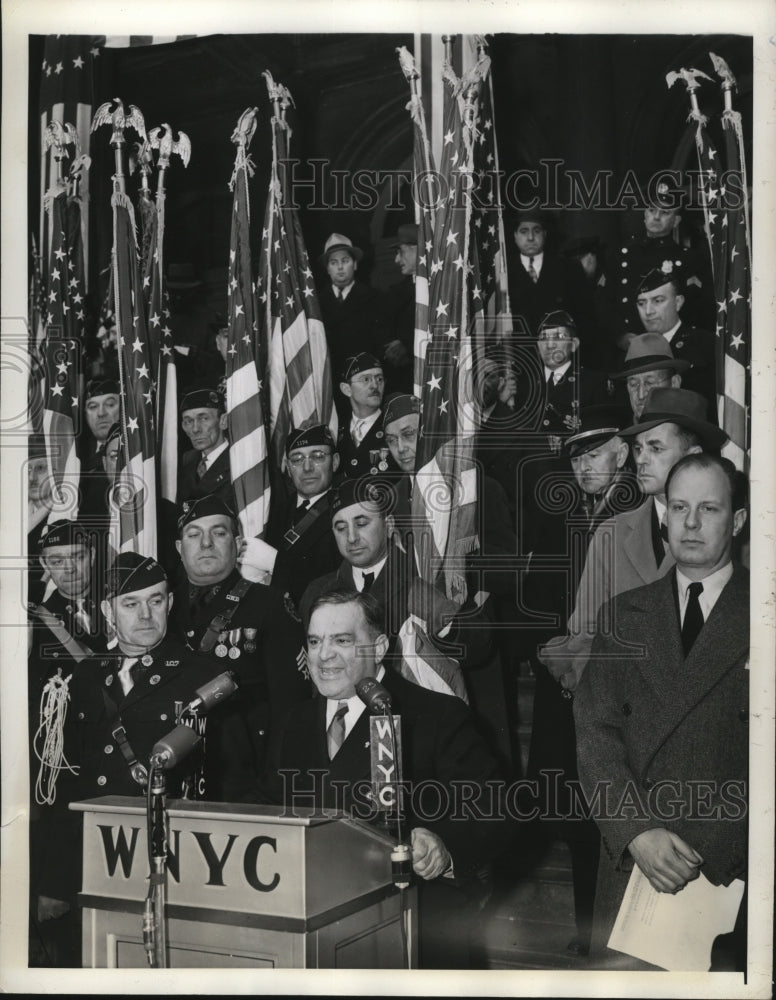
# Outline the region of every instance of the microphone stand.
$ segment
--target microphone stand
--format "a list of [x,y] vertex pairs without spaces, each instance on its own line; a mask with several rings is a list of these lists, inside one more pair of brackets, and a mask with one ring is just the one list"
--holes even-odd
[[150,872],[148,893],[144,908],[143,937],[150,968],[167,968],[167,940],[165,914],[166,904],[167,847],[166,828],[166,776],[163,768],[152,759],[149,773],[147,811],[147,831]]

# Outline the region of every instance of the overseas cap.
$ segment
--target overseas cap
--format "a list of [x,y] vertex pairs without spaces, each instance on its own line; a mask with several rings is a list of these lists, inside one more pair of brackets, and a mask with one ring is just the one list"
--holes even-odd
[[158,583],[167,582],[167,577],[161,565],[151,557],[145,557],[135,552],[119,553],[108,573],[105,590],[106,599],[142,590]]
[[409,414],[420,414],[420,400],[415,396],[408,394],[396,394],[388,400],[385,406],[383,421],[383,428],[387,427],[390,423]]
[[347,358],[343,367],[341,381],[347,382],[354,376],[362,372],[376,368],[383,369],[382,362],[373,355],[367,352],[362,352],[357,355]]
[[181,414],[188,410],[204,408],[215,409],[221,412],[225,412],[225,401],[223,395],[213,388],[200,388],[189,392],[183,398],[180,404],[179,410]]
[[305,428],[291,431],[287,439],[285,451],[288,456],[293,449],[317,445],[320,446],[327,445],[334,451],[336,450],[334,441],[329,428],[326,424],[312,424]]
[[88,531],[82,523],[74,520],[58,520],[49,526],[47,532],[38,539],[38,546],[43,551],[54,546],[73,545],[79,545],[90,546],[91,542]]
[[181,506],[181,513],[177,522],[179,536],[184,527],[191,522],[207,516],[216,515],[223,515],[235,520],[235,514],[229,505],[216,495],[211,494],[200,498],[184,501]]

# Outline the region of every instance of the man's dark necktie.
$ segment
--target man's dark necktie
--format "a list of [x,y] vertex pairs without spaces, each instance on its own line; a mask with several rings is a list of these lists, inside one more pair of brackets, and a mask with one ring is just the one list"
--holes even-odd
[[653,504],[652,517],[652,540],[653,550],[657,566],[660,567],[665,556],[665,550],[668,539],[667,529],[667,525],[659,520],[657,512]]
[[293,520],[294,525],[298,524],[309,510],[309,502],[305,501],[295,509]]
[[704,623],[704,619],[698,598],[703,591],[703,584],[699,582],[692,582],[688,588],[688,599],[683,622],[681,636],[685,659],[689,654],[691,649]]
[[535,285],[538,282],[539,276],[534,266],[533,258],[529,258],[529,264],[527,270],[528,276]]
[[208,466],[206,461],[204,457],[200,459],[197,465],[196,471],[197,479],[200,480],[203,478],[207,471]]
[[375,576],[374,572],[363,572],[363,583],[362,592],[367,592],[371,587],[374,581]]
[[327,730],[327,745],[329,760],[333,759],[344,741],[345,735],[345,724],[344,717],[348,711],[348,705],[346,701],[340,701],[336,711]]

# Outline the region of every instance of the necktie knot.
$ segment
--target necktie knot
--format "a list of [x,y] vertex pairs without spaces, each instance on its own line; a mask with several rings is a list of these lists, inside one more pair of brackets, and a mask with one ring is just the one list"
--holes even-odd
[[196,472],[198,479],[202,479],[206,473],[208,468],[206,460],[204,456],[200,458],[200,459],[197,465]]
[[363,572],[363,583],[362,592],[367,592],[371,587],[374,581],[375,576],[375,572]]
[[298,505],[294,513],[293,523],[296,524],[302,519],[309,510],[310,504],[308,500],[304,500],[301,504]]
[[533,258],[529,258],[529,261],[527,269],[528,274],[531,280],[534,284],[537,283],[539,276],[534,266]]
[[347,701],[340,701],[333,717],[327,731],[327,746],[329,759],[333,759],[344,741],[345,735],[345,724],[344,717],[349,710]]

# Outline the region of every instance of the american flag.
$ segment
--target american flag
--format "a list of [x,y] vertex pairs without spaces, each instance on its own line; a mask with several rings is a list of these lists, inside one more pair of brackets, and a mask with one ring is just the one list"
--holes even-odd
[[[44,56],[41,67],[41,83],[39,104],[41,149],[40,176],[41,204],[45,194],[55,182],[57,170],[53,149],[47,149],[45,141],[46,129],[53,120],[72,123],[79,140],[80,153],[87,154],[89,150],[93,97],[92,69],[94,60],[99,57],[100,51],[97,36],[54,35],[45,37]],[[80,196],[82,202],[80,223],[85,257],[88,258],[89,176],[85,170],[81,181]],[[41,212],[40,245],[46,261],[50,244],[51,228],[45,228],[44,212]]]
[[263,330],[268,342],[268,371],[270,395],[270,428],[272,453],[279,469],[285,461],[285,441],[291,428],[299,428],[309,423],[327,423],[337,439],[337,417],[333,399],[331,363],[313,276],[298,217],[286,190],[286,173],[279,168],[289,160],[290,129],[284,116],[292,98],[287,89],[274,83],[270,74],[265,72],[269,93],[275,109],[272,119],[273,162],[262,237],[258,289],[264,317]]
[[[697,123],[696,140],[701,178],[706,235],[709,243],[717,311],[716,332],[716,363],[718,418],[720,427],[729,435],[729,441],[721,451],[741,470],[748,469],[750,442],[749,420],[751,347],[751,247],[749,235],[748,197],[740,114],[727,105],[721,116],[725,146],[724,164],[705,127],[706,120],[699,112],[690,115]],[[722,77],[732,79],[725,64],[712,55],[715,67]],[[725,94],[729,106],[729,84]]]
[[176,505],[178,454],[178,426],[177,371],[167,295],[164,278],[164,264],[165,194],[162,190],[157,192],[156,202],[150,221],[150,239],[146,273],[143,278],[144,287],[149,286],[148,305],[148,340],[151,369],[156,389],[155,398],[156,405],[155,424],[158,432],[157,453],[159,499],[169,504]]
[[52,493],[53,506],[48,519],[50,522],[64,518],[76,519],[78,514],[78,484],[80,472],[80,463],[76,450],[76,439],[79,428],[80,401],[83,389],[82,358],[81,343],[76,339],[48,336],[44,346],[45,368],[43,423],[49,475],[54,486]]
[[415,204],[415,217],[418,228],[415,286],[414,382],[414,392],[419,398],[421,394],[423,368],[426,350],[430,338],[428,305],[429,297],[429,259],[433,247],[434,207],[439,188],[434,179],[433,158],[429,142],[422,99],[418,89],[419,74],[416,67],[414,58],[404,46],[397,50],[401,67],[411,86],[411,98],[408,106],[413,124],[413,170],[412,187]]
[[255,109],[246,109],[232,137],[237,146],[235,165],[230,185],[233,192],[233,205],[228,274],[229,317],[226,365],[226,406],[228,418],[230,467],[242,532],[245,537],[262,537],[268,519],[270,496],[270,477],[262,391],[255,352],[258,313],[255,287],[252,277],[248,175],[252,169],[246,149],[255,130]]
[[472,366],[472,345],[469,330],[469,274],[473,129],[476,112],[476,85],[472,80],[451,82],[449,73],[445,82],[451,87],[454,115],[444,139],[450,164],[450,197],[438,207],[430,269],[432,277],[429,305],[432,333],[426,357],[413,498],[413,517],[427,528],[432,543],[420,553],[419,570],[423,579],[433,584],[444,569],[446,594],[461,604],[466,598],[465,575],[455,568],[456,558],[477,549],[475,435],[477,423],[473,405]]
[[78,428],[80,391],[82,386],[81,349],[83,326],[83,303],[76,264],[71,256],[67,232],[67,195],[62,185],[47,196],[46,204],[51,223],[52,238],[45,306],[46,341],[43,348],[45,373],[42,391],[44,400],[43,425],[50,475],[58,493],[57,501],[48,520],[64,517],[78,517],[77,486],[80,468],[75,445]]
[[119,551],[134,551],[157,558],[155,406],[153,374],[142,289],[142,279],[136,239],[134,211],[128,196],[120,191],[114,191],[112,201],[114,222],[113,279],[122,408],[122,453],[124,465],[121,471],[122,497],[120,512]]
[[473,279],[471,295],[472,309],[475,317],[478,340],[483,341],[486,334],[493,334],[500,339],[511,330],[511,311],[507,287],[505,232],[499,180],[499,170],[493,98],[493,86],[490,59],[484,55],[485,44],[480,42],[480,60],[483,82],[480,88],[474,147],[474,169],[475,185],[472,193]]

